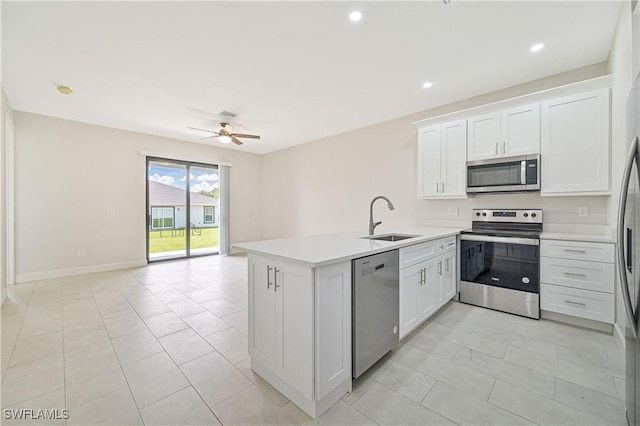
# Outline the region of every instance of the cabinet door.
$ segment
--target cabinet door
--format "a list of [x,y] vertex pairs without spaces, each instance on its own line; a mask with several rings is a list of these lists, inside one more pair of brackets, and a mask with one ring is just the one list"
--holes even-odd
[[417,266],[422,266],[425,272],[424,284],[419,288],[418,295],[418,313],[419,323],[431,316],[437,310],[437,289],[439,285],[440,278],[438,270],[438,262],[440,261],[440,257],[425,262]]
[[249,258],[249,272],[248,276],[249,292],[249,319],[248,329],[249,335],[249,352],[251,357],[267,367],[273,369],[275,365],[275,297],[273,281],[274,275],[275,260],[270,258],[251,254]]
[[497,112],[468,119],[468,132],[467,161],[479,160],[498,157],[500,154],[499,150],[500,134],[501,129],[500,124],[500,112]]
[[541,195],[586,195],[609,194],[610,188],[609,88],[597,90],[543,102],[541,108]]
[[419,131],[418,156],[418,163],[417,167],[418,173],[418,197],[432,197],[440,195],[440,144],[441,134],[440,125],[421,129]]
[[419,297],[418,295],[422,288],[422,276],[425,261],[416,265],[400,270],[399,295],[400,330],[399,338],[401,339],[417,326],[420,322],[419,313]]
[[441,195],[446,196],[466,196],[466,155],[467,135],[466,120],[459,120],[459,121],[448,123],[441,126],[441,191]]
[[502,139],[500,149],[501,155],[510,156],[536,154],[540,152],[540,104],[536,104],[528,105],[503,111],[501,122],[501,135]]
[[441,307],[455,296],[457,290],[456,255],[456,250],[443,254],[442,259],[443,264],[442,269],[442,298],[440,302]]
[[285,382],[308,399],[312,399],[313,394],[313,276],[311,268],[292,263],[279,261],[275,268],[274,284],[276,323],[275,343],[276,347],[276,357],[275,372]]

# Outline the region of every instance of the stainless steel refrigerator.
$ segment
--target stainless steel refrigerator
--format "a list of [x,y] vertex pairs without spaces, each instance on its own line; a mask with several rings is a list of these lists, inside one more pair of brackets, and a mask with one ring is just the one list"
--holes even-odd
[[632,426],[640,426],[640,350],[638,300],[640,293],[640,139],[640,73],[635,80],[635,84],[630,93],[627,103],[627,139],[629,143],[619,202],[617,226],[618,253],[617,258],[622,297],[626,314],[625,337],[625,394],[627,421]]

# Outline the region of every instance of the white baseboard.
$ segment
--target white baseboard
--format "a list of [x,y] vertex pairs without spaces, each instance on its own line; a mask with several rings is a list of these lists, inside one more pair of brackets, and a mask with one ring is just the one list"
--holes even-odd
[[541,310],[541,319],[547,319],[572,325],[595,330],[613,335],[614,331],[613,324],[605,323],[588,319],[581,318],[559,313]]
[[107,264],[95,265],[73,268],[60,269],[47,271],[20,274],[16,274],[16,283],[21,283],[70,276],[102,272],[146,266],[148,262],[145,260],[141,260],[137,261],[133,261]]

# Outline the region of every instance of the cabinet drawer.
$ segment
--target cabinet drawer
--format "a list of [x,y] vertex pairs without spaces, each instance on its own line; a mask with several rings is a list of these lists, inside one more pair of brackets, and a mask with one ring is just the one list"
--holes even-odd
[[541,240],[541,256],[590,261],[614,263],[614,244],[566,241],[554,240]]
[[437,250],[438,250],[438,254],[444,253],[455,250],[456,244],[456,236],[452,236],[450,237],[442,238],[437,241],[438,245]]
[[399,255],[399,268],[402,269],[411,266],[429,259],[435,256],[439,253],[440,240],[433,240],[422,243],[400,248]]
[[550,311],[612,324],[614,320],[614,295],[610,293],[603,293],[594,291],[584,290],[547,284],[542,283],[540,287],[540,306],[542,310]]
[[610,293],[614,293],[614,263],[609,263],[593,262],[559,258],[541,257],[540,273],[542,282],[581,289],[605,292]]

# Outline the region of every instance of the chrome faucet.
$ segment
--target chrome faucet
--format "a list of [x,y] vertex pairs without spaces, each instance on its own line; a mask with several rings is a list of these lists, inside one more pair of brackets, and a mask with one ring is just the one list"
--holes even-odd
[[383,222],[379,221],[374,223],[373,218],[373,206],[375,201],[379,199],[383,199],[387,201],[389,210],[394,210],[394,207],[392,203],[387,197],[383,196],[376,196],[372,201],[370,205],[370,211],[369,230],[369,234],[370,236],[374,235],[374,231],[375,227],[381,224]]

